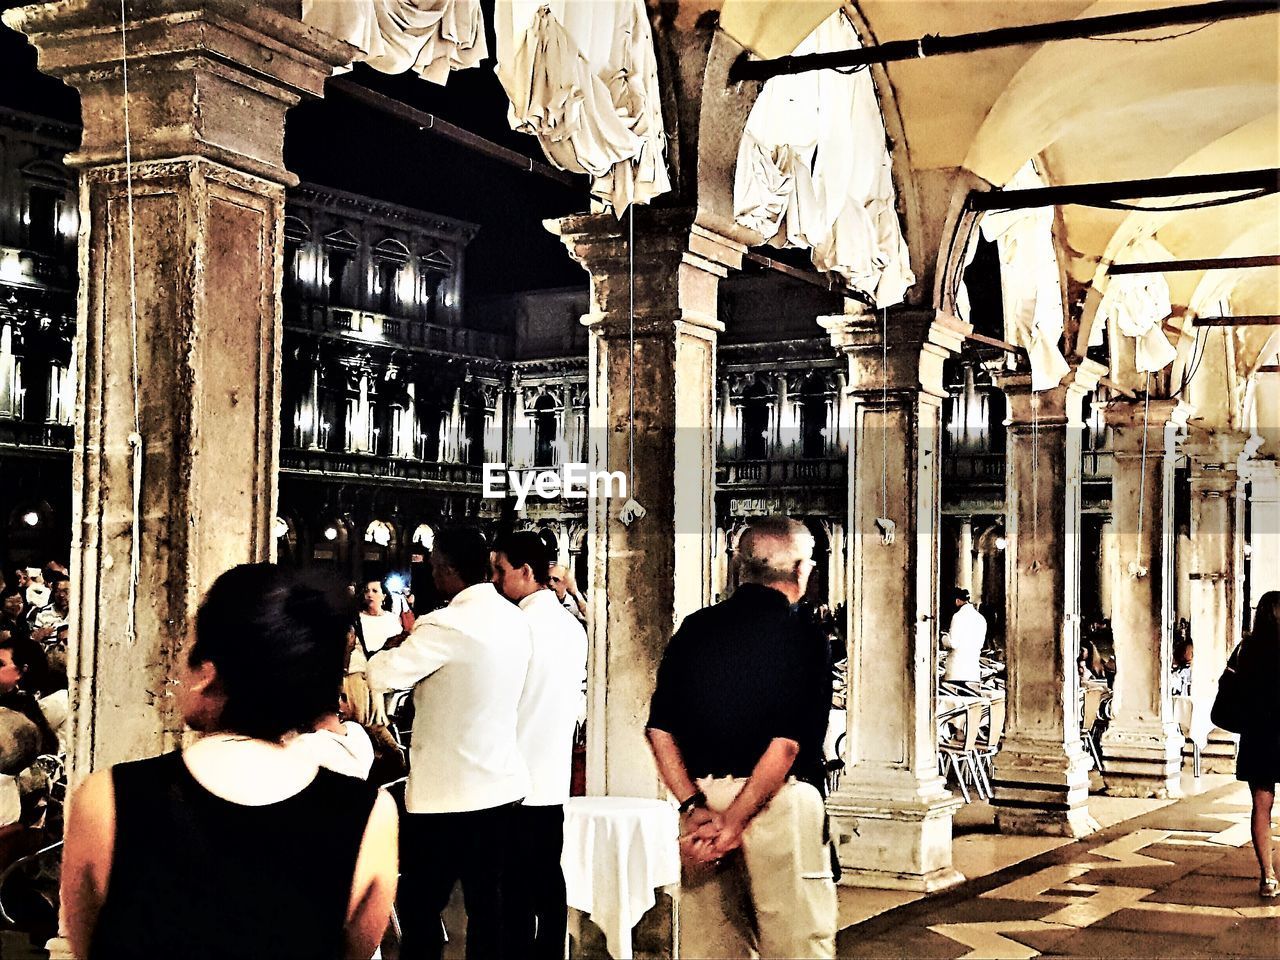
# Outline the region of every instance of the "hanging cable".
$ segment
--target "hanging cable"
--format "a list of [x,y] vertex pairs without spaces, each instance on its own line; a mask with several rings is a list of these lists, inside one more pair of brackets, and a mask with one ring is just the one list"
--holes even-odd
[[131,644],[136,640],[136,610],[137,590],[140,574],[140,536],[141,496],[144,446],[141,431],[140,408],[140,384],[138,354],[138,331],[134,207],[129,99],[126,0],[121,0],[120,9],[126,196],[128,235],[130,329],[131,337],[131,373],[133,430],[127,437],[132,457],[132,514],[128,609],[125,628],[127,642]]
[[633,204],[628,209],[628,258],[629,262],[628,295],[628,385],[629,397],[628,436],[628,497],[619,513],[619,518],[623,524],[628,526],[646,515],[646,511],[635,498],[635,446],[634,442],[635,420],[635,262],[634,247],[635,237]]
[[881,429],[881,479],[880,516],[876,518],[875,522],[881,534],[883,545],[894,544],[896,533],[896,523],[888,517],[887,486],[888,463],[887,456],[887,435],[889,428],[888,410],[888,340],[887,308],[882,308],[882,399],[881,412],[882,416]]
[[[1038,518],[1039,488],[1038,484],[1039,470],[1039,426],[1038,422],[1039,400],[1039,395],[1033,391],[1030,400],[1032,416],[1032,541],[1038,544]],[[1032,570],[1038,569],[1039,562],[1036,558],[1031,565]]]
[[1130,568],[1130,573],[1136,578],[1143,578],[1148,571],[1142,562],[1146,487],[1145,482],[1147,465],[1150,389],[1151,373],[1147,371],[1144,395],[1143,430],[1140,469],[1140,480],[1135,558]]

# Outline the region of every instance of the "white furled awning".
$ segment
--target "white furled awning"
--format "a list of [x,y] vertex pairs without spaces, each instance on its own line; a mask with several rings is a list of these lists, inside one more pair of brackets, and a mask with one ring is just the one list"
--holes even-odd
[[[752,110],[738,153],[734,188],[736,221],[768,237],[770,244],[811,249],[815,267],[840,275],[850,287],[868,294],[880,308],[898,303],[915,280],[896,210],[891,161],[882,117],[871,74],[865,69],[852,74],[830,70],[775,77],[767,81]],[[839,11],[822,22],[793,52],[800,54],[859,48],[858,34]]]
[[480,0],[303,0],[303,22],[358,47],[364,54],[358,58],[381,72],[392,74],[413,70],[425,79],[443,85],[450,72],[477,66],[488,54]]
[[509,120],[513,128],[536,135],[549,161],[564,170],[588,174],[592,180],[592,194],[620,215],[632,203],[646,203],[671,189],[665,161],[666,139],[662,121],[656,59],[644,0],[498,0],[495,9],[495,31],[498,48],[497,72],[510,101]]
[[[996,242],[1001,265],[1001,284],[1006,339],[1027,350],[1031,370],[1033,391],[1041,391],[1057,387],[1071,369],[1059,347],[1065,326],[1059,265],[1053,239],[1054,210],[1051,206],[986,213],[979,226],[985,239]],[[1032,162],[1028,161],[1005,186],[1008,190],[1036,188],[1046,186]]]
[[[1172,309],[1169,285],[1164,275],[1158,272],[1145,274],[1125,274],[1107,277],[1105,290],[1099,306],[1099,315],[1092,329],[1099,331],[1107,324],[1107,329],[1120,334],[1134,339],[1135,368],[1138,373],[1155,372],[1168,366],[1177,357],[1177,352],[1163,331],[1163,322],[1171,315]],[[1129,259],[1136,261],[1167,261],[1175,259],[1168,250],[1154,240],[1146,240],[1131,247]]]

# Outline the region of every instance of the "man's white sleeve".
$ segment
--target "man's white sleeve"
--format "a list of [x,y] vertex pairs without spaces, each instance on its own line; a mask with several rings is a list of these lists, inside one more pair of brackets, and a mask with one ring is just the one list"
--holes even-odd
[[369,661],[366,674],[370,689],[379,692],[409,689],[447,663],[451,656],[453,630],[427,618],[418,623],[405,641],[398,647],[375,654]]

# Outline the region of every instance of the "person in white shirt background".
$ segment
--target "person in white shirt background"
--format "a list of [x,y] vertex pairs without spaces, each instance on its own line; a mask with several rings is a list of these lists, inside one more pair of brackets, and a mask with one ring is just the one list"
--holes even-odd
[[519,707],[518,742],[530,774],[530,790],[520,809],[516,845],[523,876],[518,910],[521,920],[521,955],[544,960],[563,958],[567,917],[565,882],[561,866],[564,832],[564,805],[569,796],[573,741],[579,714],[585,707],[583,689],[586,673],[587,639],[581,623],[564,607],[550,585],[550,550],[538,534],[524,530],[498,540],[493,551],[494,584],[502,595],[519,606],[532,631],[532,656]]
[[477,529],[459,528],[439,531],[430,560],[435,588],[450,603],[419,620],[403,645],[375,654],[368,663],[368,679],[375,692],[412,689],[415,711],[401,840],[401,882],[398,913],[403,931],[401,958],[440,958],[443,946],[441,918],[455,882],[461,881],[467,914],[466,944],[468,957],[516,956],[508,878],[511,841],[518,830],[517,805],[529,794],[529,774],[517,740],[517,716],[532,652],[530,628],[523,613],[499,595],[491,581],[489,547]]
[[566,565],[559,563],[553,563],[550,568],[549,580],[548,584],[555,594],[560,604],[577,619],[585,623],[587,612],[587,604],[584,596],[577,586],[569,569]]
[[940,645],[948,651],[943,679],[949,682],[965,684],[977,690],[981,681],[980,656],[986,639],[987,625],[986,620],[970,601],[969,590],[958,587],[953,594],[955,610],[951,620],[948,633],[942,636]]

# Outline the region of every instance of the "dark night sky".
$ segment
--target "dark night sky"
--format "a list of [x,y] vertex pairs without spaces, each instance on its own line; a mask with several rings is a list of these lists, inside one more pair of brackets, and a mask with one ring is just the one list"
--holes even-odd
[[[304,180],[478,223],[482,229],[468,249],[466,287],[470,296],[530,289],[586,284],[586,273],[570,260],[559,241],[542,228],[542,219],[585,211],[589,202],[586,178],[579,189],[572,189],[472,152],[335,93],[323,100],[304,103],[291,111],[286,124],[285,157],[287,166]],[[453,73],[446,87],[431,84],[412,74],[387,76],[360,65],[346,77],[543,162],[545,158],[533,137],[511,131],[506,121],[507,101],[489,60],[472,69]],[[0,105],[78,123],[78,95],[59,81],[37,73],[35,50],[18,34],[0,25]],[[490,26],[490,50],[496,49]],[[0,8],[21,5],[2,1]]]

